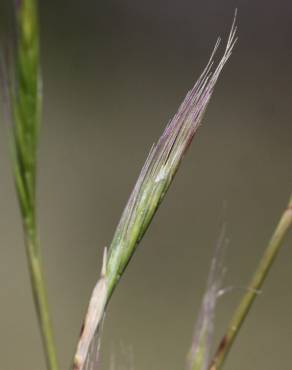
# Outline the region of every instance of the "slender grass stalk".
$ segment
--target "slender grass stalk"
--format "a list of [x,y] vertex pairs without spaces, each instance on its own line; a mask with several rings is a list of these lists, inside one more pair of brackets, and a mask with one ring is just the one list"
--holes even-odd
[[190,144],[200,124],[213,92],[215,85],[224,66],[231,55],[236,40],[236,36],[235,17],[223,56],[216,68],[213,68],[215,54],[222,40],[218,39],[208,64],[193,88],[186,96],[177,113],[167,126],[157,144],[153,146],[123,213],[110,246],[108,256],[105,252],[101,277],[93,291],[80,336],[73,362],[73,370],[84,370],[93,337],[99,327],[107,305],[111,296],[136,249],[166,193],[177,171],[182,159]]
[[238,333],[246,317],[250,310],[259,290],[264,282],[271,267],[282,245],[287,232],[292,228],[292,195],[287,207],[283,213],[269,243],[250,283],[246,291],[234,313],[233,317],[232,317],[225,335],[221,341],[210,366],[210,370],[217,370],[221,369],[223,364]]
[[15,4],[17,31],[17,47],[12,80],[9,85],[10,105],[13,122],[13,137],[12,144],[13,168],[18,198],[22,217],[28,263],[34,300],[38,318],[48,370],[58,370],[56,352],[54,343],[44,280],[37,227],[36,206],[36,181],[37,153],[39,130],[41,118],[41,105],[42,101],[41,88],[39,44],[39,35],[37,5],[37,0],[17,0]]

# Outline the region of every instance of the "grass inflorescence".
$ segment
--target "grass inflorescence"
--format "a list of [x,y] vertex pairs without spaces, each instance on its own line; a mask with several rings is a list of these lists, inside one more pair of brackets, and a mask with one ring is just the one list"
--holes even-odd
[[41,123],[42,101],[42,88],[40,65],[39,27],[37,0],[17,0],[15,4],[16,24],[17,28],[16,43],[16,49],[13,66],[8,83],[9,106],[11,111],[12,127],[12,139],[11,146],[13,166],[13,171],[22,219],[28,263],[35,305],[40,326],[43,344],[46,356],[48,370],[58,370],[56,351],[53,338],[42,265],[37,222],[36,190],[37,176],[37,165],[39,133]]
[[[84,370],[91,343],[95,333],[98,329],[108,302],[135,250],[150,224],[155,213],[163,199],[194,136],[200,124],[213,92],[215,85],[224,66],[231,55],[233,47],[236,41],[236,28],[234,19],[224,53],[216,68],[214,68],[214,56],[222,40],[218,39],[206,67],[193,88],[189,91],[174,117],[166,127],[158,142],[152,148],[145,163],[120,220],[108,251],[105,255],[102,276],[93,291],[74,359],[73,366],[74,370]],[[92,315],[93,311],[99,314]]]

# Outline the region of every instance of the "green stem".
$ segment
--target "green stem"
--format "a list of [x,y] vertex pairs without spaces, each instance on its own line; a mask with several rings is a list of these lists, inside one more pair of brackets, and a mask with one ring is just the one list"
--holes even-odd
[[10,93],[13,122],[13,142],[12,149],[13,167],[17,192],[23,223],[28,264],[34,300],[38,318],[48,370],[58,370],[57,359],[50,319],[39,246],[37,235],[36,198],[36,188],[39,127],[41,123],[42,97],[40,62],[38,0],[17,0],[15,4],[15,11],[17,31],[17,49],[15,54],[14,73],[13,79],[10,83]]
[[27,256],[29,269],[34,301],[37,313],[38,320],[46,359],[47,369],[50,370],[58,370],[57,356],[54,341],[52,327],[49,312],[47,296],[44,278],[43,273],[43,268],[38,246],[36,241],[31,240],[33,239],[27,239]]
[[283,243],[285,237],[288,231],[292,226],[292,195],[286,209],[283,213],[271,239],[258,266],[252,279],[241,301],[236,309],[225,334],[221,341],[210,366],[210,370],[217,370],[221,368],[238,333],[256,297],[258,292],[262,285]]

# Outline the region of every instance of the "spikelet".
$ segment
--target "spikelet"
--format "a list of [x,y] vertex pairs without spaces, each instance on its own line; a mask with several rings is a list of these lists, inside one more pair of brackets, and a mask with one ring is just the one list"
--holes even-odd
[[208,277],[206,289],[203,298],[195,329],[192,345],[188,357],[188,370],[208,370],[212,346],[212,342],[214,331],[214,326],[215,310],[217,301],[222,292],[222,284],[225,270],[223,263],[226,243],[224,235],[225,235],[225,230],[224,227],[218,241],[212,261]]
[[[137,246],[147,229],[159,205],[163,199],[178,169],[180,163],[194,136],[201,122],[204,113],[212,95],[215,85],[224,66],[230,57],[236,40],[235,16],[224,53],[216,68],[214,68],[214,57],[221,41],[219,37],[207,65],[193,88],[189,91],[175,116],[168,124],[158,142],[152,147],[121,217],[109,249],[103,282],[107,292],[101,295],[99,300],[95,298],[96,304],[105,308],[112,293],[131,258]],[[82,332],[91,333],[86,339],[81,335],[73,363],[73,370],[85,370],[87,354],[80,342],[85,342],[88,350],[96,332],[100,329],[100,322],[102,315],[94,323],[95,330],[85,327],[91,323],[85,319],[85,326]],[[92,297],[86,317],[90,317],[92,309]]]
[[17,50],[16,54],[13,81],[10,81],[10,104],[13,123],[13,141],[12,145],[14,164],[14,174],[18,197],[22,214],[25,232],[28,238],[34,240],[36,236],[36,209],[35,205],[36,195],[36,172],[37,152],[41,110],[41,88],[38,22],[36,4],[35,0],[16,1],[16,13],[18,29],[17,40]]
[[108,286],[111,293],[133,254],[134,250],[146,231],[159,205],[163,199],[178,169],[180,163],[193,138],[201,122],[202,118],[210,99],[219,76],[225,64],[231,55],[232,50],[236,40],[235,36],[236,30],[234,19],[224,54],[216,68],[212,71],[214,61],[214,57],[220,43],[220,39],[218,39],[209,61],[206,67],[193,88],[189,92],[179,108],[177,113],[167,126],[157,144],[153,146],[122,215],[109,250],[107,269]]

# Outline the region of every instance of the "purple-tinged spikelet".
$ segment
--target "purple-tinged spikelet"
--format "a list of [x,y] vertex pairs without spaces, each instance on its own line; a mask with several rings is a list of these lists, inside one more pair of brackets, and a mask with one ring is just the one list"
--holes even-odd
[[[222,40],[217,40],[209,61],[194,87],[188,93],[175,116],[167,126],[157,144],[153,146],[143,167],[132,193],[124,210],[111,243],[102,279],[103,289],[99,300],[94,289],[86,317],[84,329],[79,341],[73,364],[73,370],[85,370],[87,356],[94,334],[99,330],[102,313],[99,307],[105,308],[113,291],[126,267],[134,253],[135,249],[142,238],[171,183],[182,159],[192,140],[195,133],[199,126],[219,76],[225,64],[229,58],[236,40],[235,35],[236,31],[235,16],[224,53],[216,68],[213,68],[215,54]],[[98,320],[88,320],[92,315],[94,308],[91,302],[96,302],[99,313]],[[89,329],[88,325],[94,325]],[[91,333],[85,336],[84,333]]]
[[157,144],[153,146],[142,170],[121,218],[109,250],[109,255],[107,269],[108,282],[110,291],[113,289],[116,283],[130,259],[136,246],[141,239],[150,223],[153,216],[168,189],[181,161],[193,138],[201,122],[204,113],[212,95],[215,85],[222,70],[225,64],[231,55],[232,50],[236,40],[235,36],[236,30],[234,19],[224,54],[217,66],[212,72],[214,57],[221,40],[217,40],[209,61],[206,67],[193,88],[188,93],[174,117],[167,126]]
[[217,301],[222,292],[222,284],[225,270],[223,264],[226,242],[224,237],[225,233],[224,228],[216,247],[214,255],[212,260],[208,278],[206,290],[203,298],[201,307],[196,325],[192,344],[188,358],[188,370],[207,370],[209,365],[211,352],[214,327],[215,310]]

